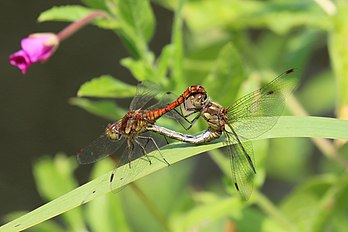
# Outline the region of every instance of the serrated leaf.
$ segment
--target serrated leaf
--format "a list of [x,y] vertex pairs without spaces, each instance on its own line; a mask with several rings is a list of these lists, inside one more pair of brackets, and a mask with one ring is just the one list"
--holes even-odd
[[[21,217],[6,224],[0,227],[0,230],[7,231],[17,231],[24,230],[30,227],[74,208],[95,199],[112,191],[109,182],[112,171],[107,173],[42,206]],[[348,140],[348,121],[340,120],[331,118],[282,116],[272,130],[268,131],[255,139],[261,139],[281,137],[314,137],[340,139]],[[224,146],[226,143],[220,139],[214,142],[198,146],[193,146],[188,144],[178,143],[169,144],[161,149],[162,155],[166,157],[167,161],[172,164],[204,152]],[[159,154],[156,151],[149,154],[150,157],[154,157],[151,165],[149,165],[139,173],[134,170],[131,171],[137,175],[129,177],[129,182],[122,182],[125,185],[168,166],[162,160]],[[141,158],[133,161],[133,167],[138,167],[139,162],[145,162]],[[119,173],[124,173],[129,164],[119,167]],[[115,181],[114,189],[124,187]]]
[[[64,6],[57,6],[45,11],[41,13],[38,19],[39,22],[52,21],[74,22],[78,20],[79,20],[95,11],[95,10],[81,6],[75,5],[68,5]],[[106,18],[107,17],[99,17],[94,20],[91,23],[99,27],[106,29],[115,29],[119,28],[119,26],[118,22],[114,19],[110,17]]]
[[134,96],[136,91],[136,87],[125,83],[108,75],[104,75],[99,77],[98,77],[84,83],[79,89],[77,93],[77,96],[82,97],[92,97],[113,98],[125,98]]
[[71,99],[70,99],[69,103],[73,105],[78,106],[83,109],[91,113],[104,118],[114,121],[122,117],[126,112],[125,110],[118,106],[112,101],[107,100],[95,101],[83,98],[73,98]]

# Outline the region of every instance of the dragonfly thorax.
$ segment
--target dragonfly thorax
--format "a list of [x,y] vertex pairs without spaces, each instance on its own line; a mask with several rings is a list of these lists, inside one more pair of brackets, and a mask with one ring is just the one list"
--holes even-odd
[[118,140],[120,137],[121,136],[119,128],[119,124],[118,122],[116,123],[108,124],[108,125],[105,129],[105,134],[109,139],[114,140]]
[[221,132],[225,130],[225,125],[229,123],[229,121],[227,115],[227,109],[222,106],[214,102],[209,101],[202,111],[201,113],[202,117],[206,120],[210,128],[216,131],[221,131]]

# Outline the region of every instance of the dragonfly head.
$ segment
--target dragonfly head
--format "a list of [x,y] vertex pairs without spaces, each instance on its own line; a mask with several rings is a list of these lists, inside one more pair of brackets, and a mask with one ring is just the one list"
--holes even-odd
[[188,103],[188,106],[197,110],[201,110],[206,104],[208,100],[207,94],[205,93],[195,93],[190,96],[187,103]]
[[110,123],[105,129],[105,134],[109,139],[114,140],[118,140],[121,136],[120,131],[119,133],[119,128],[117,123],[112,123],[112,124]]

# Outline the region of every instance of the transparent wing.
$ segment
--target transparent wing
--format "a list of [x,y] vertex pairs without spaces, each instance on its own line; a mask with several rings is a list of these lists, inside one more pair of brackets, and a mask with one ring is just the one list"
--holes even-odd
[[229,107],[227,115],[233,127],[240,136],[247,138],[254,138],[259,136],[272,128],[276,123],[284,108],[286,96],[290,94],[296,88],[298,81],[298,76],[292,68],[280,75],[272,81],[260,89],[253,92],[239,99]]
[[78,162],[81,164],[86,164],[93,163],[114,153],[120,148],[125,140],[122,136],[119,140],[112,140],[107,137],[108,136],[102,135],[87,146],[79,151],[77,155]]
[[157,95],[161,92],[160,88],[156,83],[149,81],[143,81],[138,83],[135,97],[133,99],[131,102],[130,106],[130,110],[132,110],[143,109],[147,103],[148,103],[153,99],[154,99],[156,95]]
[[[123,154],[115,169],[114,170],[110,179],[110,185],[112,190],[116,193],[123,189],[126,185],[133,181],[137,176],[143,172],[145,168],[149,166],[153,161],[153,157],[147,155],[154,150],[160,153],[159,146],[160,148],[160,143],[148,134],[150,133],[144,133],[140,136],[136,136],[138,137],[133,140],[126,141],[128,142],[127,150]],[[161,157],[160,155],[155,157]]]
[[[228,144],[227,149],[227,153],[229,157],[232,174],[232,176],[236,190],[239,192],[243,200],[248,200],[253,191],[254,181],[255,176],[256,172],[254,166],[254,161],[253,150],[251,142],[243,142],[241,143],[239,139],[233,134],[229,132],[225,133],[227,144]],[[237,143],[232,144],[233,139]]]

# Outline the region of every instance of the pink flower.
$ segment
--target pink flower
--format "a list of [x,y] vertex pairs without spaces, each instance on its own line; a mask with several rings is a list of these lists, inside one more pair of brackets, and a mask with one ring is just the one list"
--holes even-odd
[[59,44],[59,40],[56,34],[52,33],[38,33],[29,35],[29,37],[22,39],[21,44],[22,50],[10,55],[10,63],[15,66],[16,66],[21,70],[24,75],[28,68],[33,64],[40,61],[43,62],[47,60],[55,51]]

